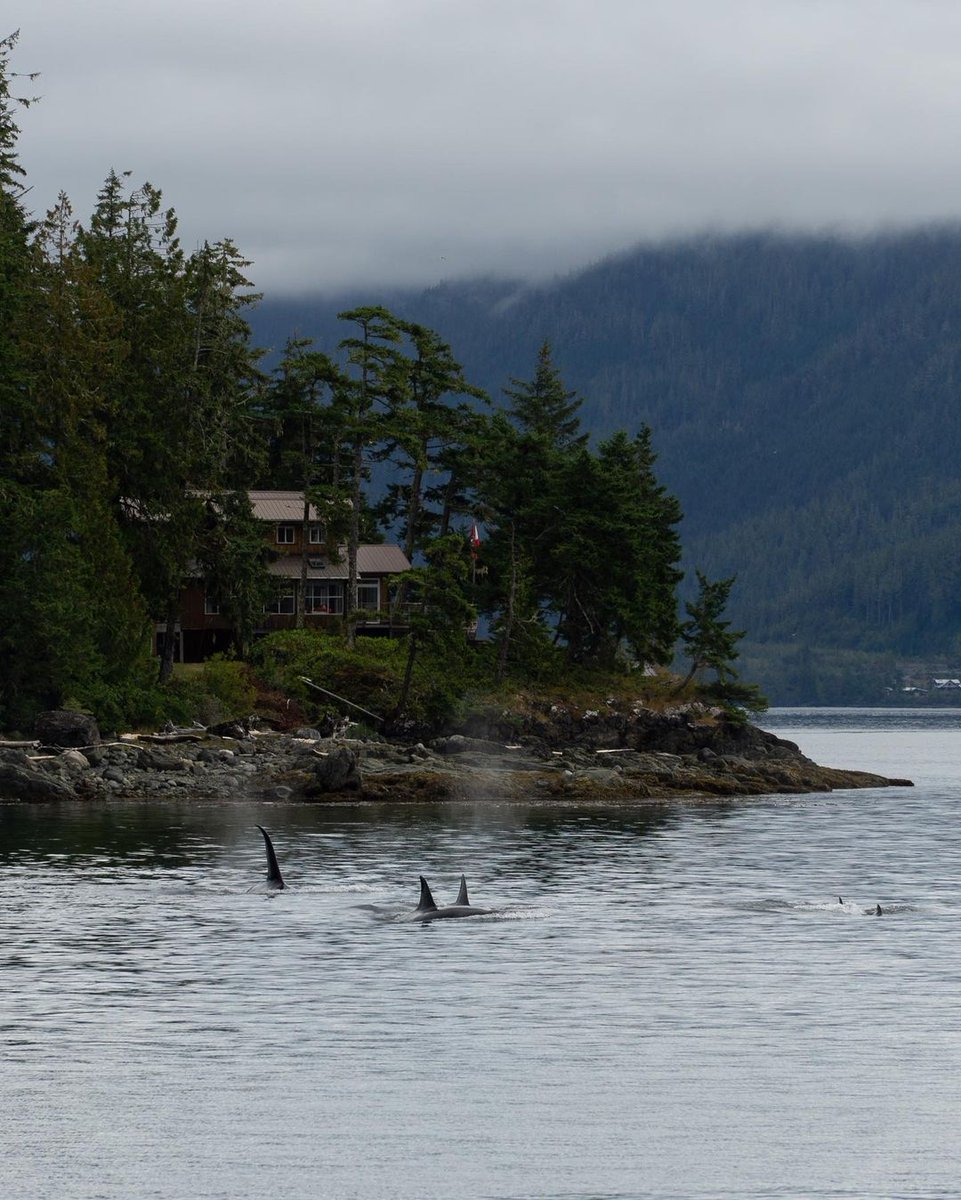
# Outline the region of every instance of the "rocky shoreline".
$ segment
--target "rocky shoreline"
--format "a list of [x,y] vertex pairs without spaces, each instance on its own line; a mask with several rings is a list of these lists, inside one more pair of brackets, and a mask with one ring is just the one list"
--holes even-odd
[[496,800],[538,800],[652,803],[910,785],[908,780],[820,766],[804,756],[795,744],[697,705],[660,714],[644,708],[577,711],[545,701],[525,708],[473,717],[461,733],[419,742],[349,737],[349,730],[275,729],[253,719],[205,729],[183,729],[102,739],[93,720],[77,713],[42,713],[32,742],[0,742],[0,798],[30,802],[153,798],[288,800],[312,802]]

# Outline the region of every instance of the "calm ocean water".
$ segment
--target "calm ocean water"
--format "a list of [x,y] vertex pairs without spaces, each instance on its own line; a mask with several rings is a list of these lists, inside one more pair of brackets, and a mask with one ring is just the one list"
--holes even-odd
[[[57,1200],[286,1197],[388,1198],[949,1197],[961,1188],[961,711],[778,710],[761,721],[819,761],[915,779],[915,787],[648,809],[494,804],[383,808],[199,803],[0,806],[0,1139],[9,1195]],[[476,903],[500,910],[490,917],[421,926],[396,919],[416,905],[418,873],[428,876],[439,901],[452,901],[463,870]],[[247,892],[265,873],[257,821],[271,829],[290,887],[274,898]]]

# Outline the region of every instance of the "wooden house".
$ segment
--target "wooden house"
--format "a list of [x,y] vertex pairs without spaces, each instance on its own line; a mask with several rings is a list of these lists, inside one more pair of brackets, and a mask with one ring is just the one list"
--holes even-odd
[[[295,627],[306,559],[306,581],[303,598],[305,625],[317,628],[336,626],[346,612],[348,573],[346,549],[333,558],[328,554],[325,530],[319,512],[311,505],[305,530],[303,493],[291,491],[250,491],[249,496],[255,519],[261,524],[270,553],[267,568],[275,586],[256,634]],[[358,632],[379,636],[406,631],[406,623],[390,617],[392,580],[411,565],[400,546],[389,544],[366,544],[358,547],[358,609],[370,615],[357,624]],[[197,662],[230,648],[232,641],[231,625],[221,612],[217,596],[198,577],[182,592],[178,642],[174,657],[179,661]],[[166,627],[157,626],[157,650],[160,654]]]

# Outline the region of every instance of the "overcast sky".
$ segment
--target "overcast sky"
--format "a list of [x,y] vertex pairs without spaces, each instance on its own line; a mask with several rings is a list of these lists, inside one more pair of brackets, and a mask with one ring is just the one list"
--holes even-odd
[[252,277],[270,294],[362,284],[431,283],[475,274],[554,275],[644,240],[689,232],[765,227],[859,229],[961,217],[961,4],[956,0],[164,0],[24,0],[10,27],[21,27],[14,68],[43,73],[32,89],[43,101],[21,115],[20,157],[33,187],[30,204],[41,212],[64,190],[84,220],[109,168],[159,185],[178,214],[186,248],[229,235],[253,262]]

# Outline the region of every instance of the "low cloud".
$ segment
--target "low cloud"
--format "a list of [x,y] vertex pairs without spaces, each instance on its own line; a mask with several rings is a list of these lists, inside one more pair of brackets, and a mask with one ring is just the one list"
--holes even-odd
[[354,0],[353,4],[173,0],[161,10],[123,3],[33,0],[12,64],[19,71],[41,70],[42,103],[21,114],[21,154],[38,211],[65,189],[83,220],[109,168],[160,185],[178,213],[186,246],[230,235],[251,260],[256,284],[274,293],[357,284],[429,283],[472,274],[549,275],[642,240],[699,231],[764,227],[856,229],[957,218],[961,171],[955,145],[961,110],[956,66],[961,45],[961,6],[942,0],[673,0]]

